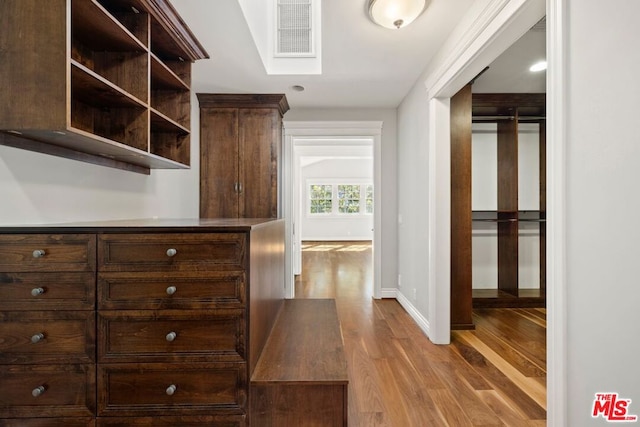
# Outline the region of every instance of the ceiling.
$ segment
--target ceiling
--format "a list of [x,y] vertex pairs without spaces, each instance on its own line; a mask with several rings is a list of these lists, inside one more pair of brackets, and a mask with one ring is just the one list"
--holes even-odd
[[[472,4],[474,0],[433,0],[423,15],[407,27],[400,30],[389,30],[376,25],[369,20],[366,10],[367,0],[322,0],[322,75],[267,75],[244,17],[238,0],[172,0],[173,5],[212,58],[196,62],[193,70],[192,87],[195,92],[222,93],[286,93],[291,108],[394,108],[398,106],[458,22]],[[488,86],[494,70],[491,69],[476,82]],[[294,84],[306,87],[303,92],[293,91]],[[504,81],[504,76],[498,76],[499,80]]]

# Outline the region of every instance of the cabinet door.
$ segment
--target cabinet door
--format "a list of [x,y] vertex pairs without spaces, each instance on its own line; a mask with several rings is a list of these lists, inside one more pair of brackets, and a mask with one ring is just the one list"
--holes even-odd
[[202,108],[201,113],[201,131],[200,140],[201,160],[200,169],[201,173],[200,186],[200,217],[205,218],[228,217],[235,218],[239,216],[238,195],[239,182],[238,175],[238,110],[231,108]]
[[278,141],[280,133],[280,116],[278,111],[272,108],[240,109],[239,126],[240,137],[239,141],[240,161],[239,174],[242,185],[240,195],[240,216],[246,218],[275,218],[277,214],[277,177]]

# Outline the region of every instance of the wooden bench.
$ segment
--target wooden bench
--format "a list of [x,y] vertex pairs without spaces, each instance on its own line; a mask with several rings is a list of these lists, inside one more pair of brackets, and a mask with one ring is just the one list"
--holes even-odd
[[334,299],[295,299],[285,301],[251,378],[250,387],[250,425],[259,427],[280,426],[319,426],[328,427],[347,426],[348,376],[343,342]]

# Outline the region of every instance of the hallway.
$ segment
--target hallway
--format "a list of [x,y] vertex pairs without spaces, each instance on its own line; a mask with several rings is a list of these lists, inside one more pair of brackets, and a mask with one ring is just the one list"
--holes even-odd
[[342,328],[349,371],[349,426],[417,426],[546,426],[546,315],[544,309],[485,309],[474,312],[475,331],[454,331],[451,346],[433,345],[396,300],[372,300],[371,247],[370,242],[303,242],[303,274],[296,278],[296,298],[335,298]]

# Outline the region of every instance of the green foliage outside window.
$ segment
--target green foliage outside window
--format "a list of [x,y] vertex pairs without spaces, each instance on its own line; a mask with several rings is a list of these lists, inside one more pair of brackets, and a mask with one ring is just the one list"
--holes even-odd
[[332,197],[333,185],[310,185],[310,213],[315,214],[321,214],[325,213],[330,214],[332,211]]
[[339,213],[354,214],[360,214],[360,185],[338,185],[338,209]]

